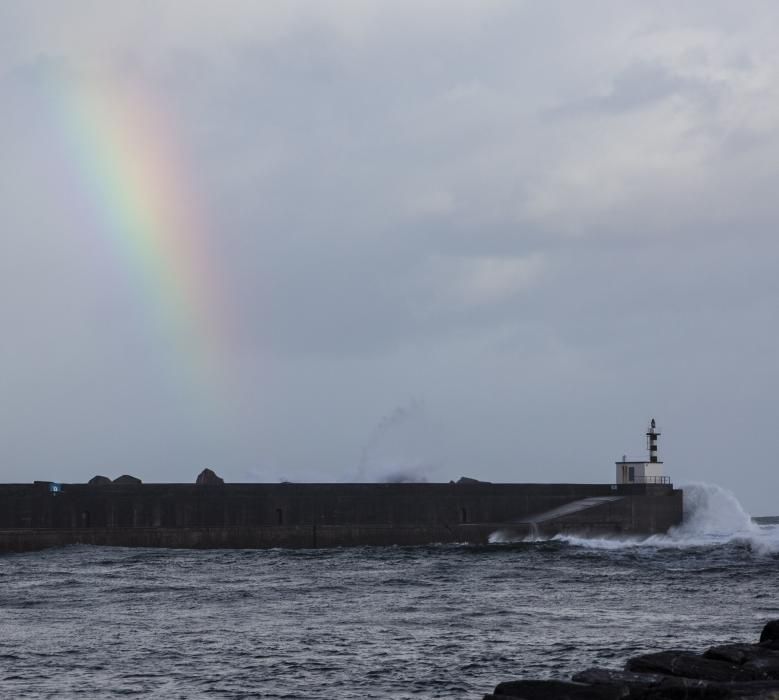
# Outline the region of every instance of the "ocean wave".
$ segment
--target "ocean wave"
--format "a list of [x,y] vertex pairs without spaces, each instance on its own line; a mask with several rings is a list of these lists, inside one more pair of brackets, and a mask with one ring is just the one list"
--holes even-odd
[[669,530],[667,534],[644,537],[588,537],[562,534],[547,538],[535,536],[518,539],[503,531],[495,532],[490,538],[490,543],[556,541],[579,547],[604,550],[616,550],[635,547],[646,547],[660,549],[683,549],[732,545],[743,545],[756,554],[767,555],[779,553],[779,523],[756,523],[745,510],[734,494],[718,485],[706,483],[692,483],[684,486],[684,519],[682,524]]

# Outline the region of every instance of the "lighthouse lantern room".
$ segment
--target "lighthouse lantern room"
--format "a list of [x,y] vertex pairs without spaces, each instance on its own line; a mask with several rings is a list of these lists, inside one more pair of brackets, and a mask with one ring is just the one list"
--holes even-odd
[[661,433],[658,429],[654,418],[652,418],[646,434],[649,460],[632,460],[623,455],[622,461],[616,462],[616,484],[669,484],[671,479],[663,474],[663,462],[658,460],[658,439]]

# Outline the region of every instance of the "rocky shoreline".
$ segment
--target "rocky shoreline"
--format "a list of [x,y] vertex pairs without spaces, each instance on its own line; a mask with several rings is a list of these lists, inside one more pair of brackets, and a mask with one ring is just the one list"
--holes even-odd
[[779,619],[765,624],[758,643],[729,644],[711,647],[702,654],[688,650],[672,650],[646,654],[630,658],[622,672],[600,668],[591,668],[574,675],[570,681],[544,680],[521,680],[504,682],[497,685],[493,693],[484,696],[484,700],[636,700],[726,700],[738,698],[749,698],[753,700],[779,700]]

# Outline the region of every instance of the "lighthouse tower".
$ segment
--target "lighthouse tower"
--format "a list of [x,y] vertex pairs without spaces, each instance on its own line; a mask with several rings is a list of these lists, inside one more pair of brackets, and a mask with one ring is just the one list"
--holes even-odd
[[657,441],[660,434],[657,430],[656,425],[656,421],[652,417],[648,431],[646,434],[647,438],[647,447],[649,454],[651,464],[658,464]]
[[670,484],[670,477],[663,475],[663,462],[658,460],[658,439],[661,434],[653,417],[646,432],[647,446],[649,459],[639,460],[628,459],[625,455],[621,461],[616,462],[616,484]]

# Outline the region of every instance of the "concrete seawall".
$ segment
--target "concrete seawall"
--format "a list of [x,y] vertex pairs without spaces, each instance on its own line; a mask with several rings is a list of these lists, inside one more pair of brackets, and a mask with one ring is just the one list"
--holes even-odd
[[77,543],[124,546],[205,548],[312,547],[363,545],[411,545],[438,542],[487,542],[490,533],[503,529],[520,536],[536,531],[610,535],[640,535],[664,532],[682,520],[682,492],[668,486],[572,484],[231,484],[218,485],[154,484],[63,485],[60,493],[52,493],[47,482],[30,485],[0,485],[0,551],[21,551]]

